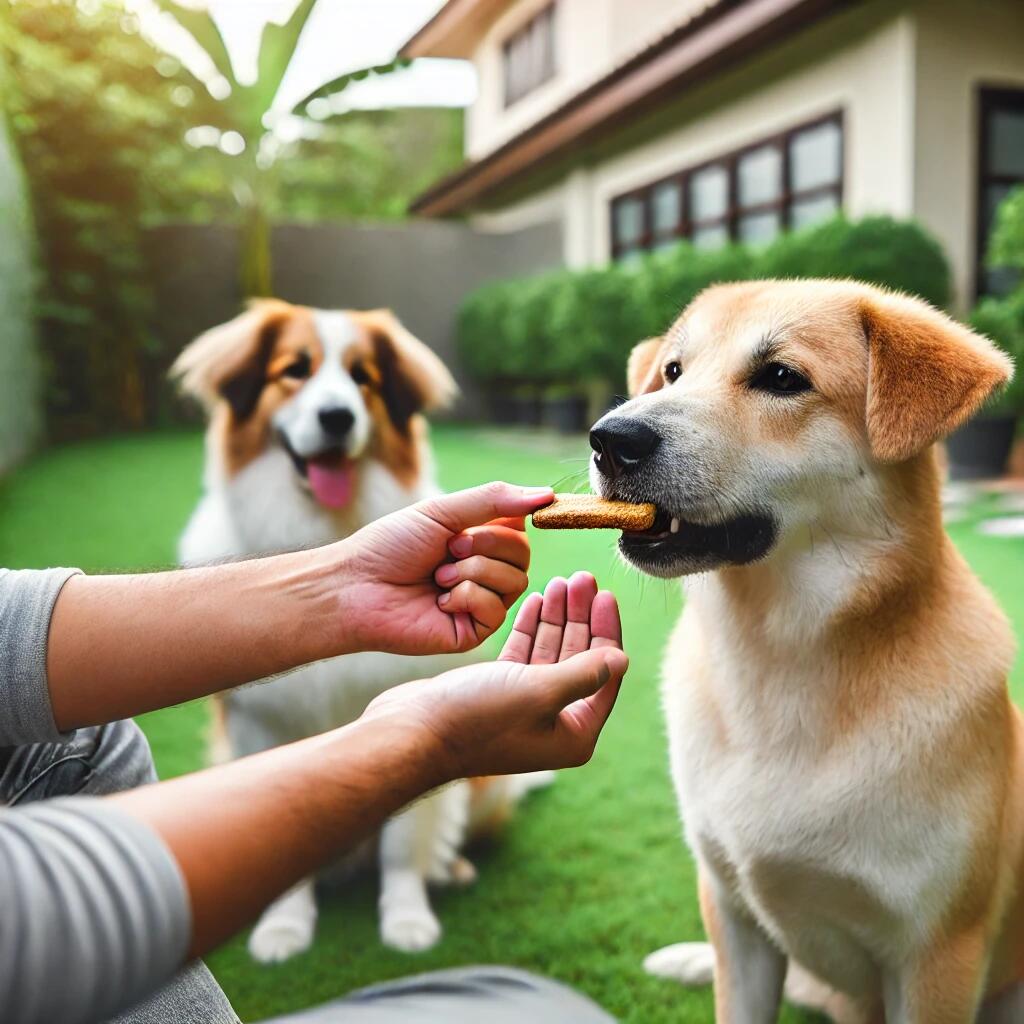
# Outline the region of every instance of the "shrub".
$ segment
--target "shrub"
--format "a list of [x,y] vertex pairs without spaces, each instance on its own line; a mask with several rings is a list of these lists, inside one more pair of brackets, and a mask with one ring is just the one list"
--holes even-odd
[[1014,360],[1015,374],[1009,385],[990,403],[989,408],[995,414],[1024,415],[1024,287],[1003,298],[986,298],[981,300],[970,315],[969,322],[973,328],[992,339]]
[[916,224],[898,221],[886,216],[874,216],[855,222],[839,217],[818,226],[779,237],[759,255],[757,277],[807,277],[848,278],[890,287],[922,297],[940,308],[948,305],[952,293],[949,267],[939,243]]
[[698,293],[714,283],[775,277],[831,277],[860,279],[917,294],[942,307],[949,302],[950,272],[939,245],[917,225],[875,216],[855,223],[839,218],[817,227],[780,237],[767,248],[756,250],[733,246],[713,251],[699,250],[686,243],[630,262],[586,271],[562,271],[484,286],[466,298],[459,319],[459,347],[466,369],[479,380],[502,386],[584,385],[597,379],[616,389],[622,384],[628,352],[638,339],[662,333]]

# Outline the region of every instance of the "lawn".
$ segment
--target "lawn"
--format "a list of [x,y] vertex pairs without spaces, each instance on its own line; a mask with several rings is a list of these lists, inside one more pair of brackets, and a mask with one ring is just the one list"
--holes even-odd
[[[473,889],[438,893],[435,902],[446,931],[442,943],[426,955],[409,957],[382,949],[377,937],[373,878],[326,897],[317,941],[311,952],[273,969],[251,963],[241,937],[210,958],[210,964],[246,1022],[310,1005],[372,981],[432,968],[483,962],[512,963],[557,977],[582,989],[623,1020],[643,1024],[712,1021],[710,993],[690,993],[643,975],[641,957],[661,944],[701,936],[692,862],[684,851],[667,776],[665,743],[657,692],[657,667],[663,642],[680,605],[678,588],[629,573],[617,562],[610,533],[534,535],[533,584],[539,589],[550,576],[586,567],[620,595],[632,671],[592,764],[562,775],[551,789],[532,796],[499,843],[474,855],[481,877]],[[202,444],[196,434],[168,434],[76,445],[44,454],[0,486],[0,566],[78,565],[89,571],[148,569],[171,565],[175,541],[198,494]],[[499,477],[519,482],[573,487],[585,466],[584,441],[446,427],[435,432],[442,483],[451,489]],[[1024,541],[985,537],[975,531],[976,522],[993,511],[994,498],[981,498],[951,530],[956,542],[1019,626],[1024,625]],[[164,777],[198,768],[202,762],[206,708],[199,702],[142,718]],[[1016,697],[1024,697],[1024,668],[1019,659],[1012,679]],[[810,1022],[810,1016],[787,1009],[783,1021]]]

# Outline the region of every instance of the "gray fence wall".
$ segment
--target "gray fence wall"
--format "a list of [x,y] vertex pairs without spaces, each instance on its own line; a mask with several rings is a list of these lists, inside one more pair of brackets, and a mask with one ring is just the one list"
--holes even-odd
[[5,124],[0,116],[0,316],[4,330],[0,338],[0,474],[26,453],[38,436],[41,428],[39,402],[39,372],[33,316],[33,296],[34,238],[25,195],[23,178],[8,137]]
[[[276,296],[293,302],[325,308],[358,308],[391,307],[413,333],[430,345],[453,369],[465,393],[458,412],[471,416],[480,397],[461,373],[455,348],[456,316],[465,294],[487,281],[536,272],[560,265],[562,250],[560,226],[551,224],[503,235],[483,233],[463,224],[424,221],[390,225],[279,225],[271,233]],[[179,225],[154,229],[149,236],[149,253],[157,295],[158,317],[156,328],[168,352],[173,354],[203,329],[234,316],[243,300],[238,287],[238,244],[234,231],[221,227]]]

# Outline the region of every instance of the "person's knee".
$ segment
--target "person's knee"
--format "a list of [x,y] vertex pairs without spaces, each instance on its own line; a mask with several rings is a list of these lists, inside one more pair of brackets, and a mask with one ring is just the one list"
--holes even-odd
[[131,720],[121,720],[91,730],[89,739],[92,749],[89,755],[92,771],[81,793],[93,795],[103,795],[130,789],[156,781],[156,772],[148,740],[135,722]]

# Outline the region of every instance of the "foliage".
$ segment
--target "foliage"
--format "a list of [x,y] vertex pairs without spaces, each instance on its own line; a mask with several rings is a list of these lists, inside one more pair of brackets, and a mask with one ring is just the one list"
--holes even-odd
[[415,108],[373,111],[354,111],[327,122],[315,137],[300,140],[288,147],[267,173],[275,175],[268,204],[271,220],[318,221],[336,219],[404,220],[411,199],[462,162],[462,110],[447,108]]
[[1024,270],[1024,184],[1013,190],[1000,204],[992,234],[988,256],[990,265],[997,267],[1011,267]]
[[[269,239],[269,223],[273,177],[268,172],[283,151],[273,126],[278,113],[271,109],[317,0],[300,0],[284,24],[265,23],[258,48],[256,80],[248,84],[239,80],[218,27],[208,11],[183,6],[175,0],[155,0],[160,8],[175,19],[207,54],[229,90],[220,103],[220,115],[214,126],[222,127],[224,142],[232,132],[237,138],[237,145],[220,147],[231,192],[237,201],[243,234],[241,275],[243,292],[250,295],[269,295],[273,291]],[[331,101],[353,83],[375,74],[386,74],[405,62],[398,61],[345,73],[313,90],[291,107],[290,116],[306,118],[317,104],[329,113]]]
[[155,345],[141,243],[142,222],[163,203],[188,155],[180,141],[188,123],[217,115],[191,77],[142,38],[135,20],[115,3],[76,4],[73,0],[12,0],[0,4],[0,47],[9,72],[1,97],[28,176],[42,268],[37,311],[44,357],[46,412],[51,426],[64,433],[142,426],[161,372],[152,358]]
[[918,294],[942,307],[950,300],[950,272],[938,244],[917,225],[876,216],[855,223],[839,218],[817,227],[786,235],[760,251],[734,246],[716,250],[698,250],[686,244],[630,262],[582,272],[560,271],[531,278],[489,284],[467,296],[459,320],[459,347],[468,371],[479,379],[502,386],[581,383],[594,378],[620,388],[629,351],[639,338],[660,334],[701,290],[717,282],[775,277],[818,276],[861,279]]
[[[971,313],[970,322],[973,327],[993,340],[1014,360],[1016,375],[1009,385],[988,407],[995,414],[1024,415],[1024,277],[1007,295],[983,297]],[[995,267],[1009,267],[1024,271],[1024,186],[1012,191],[1001,204],[997,212],[988,254],[989,265]]]

